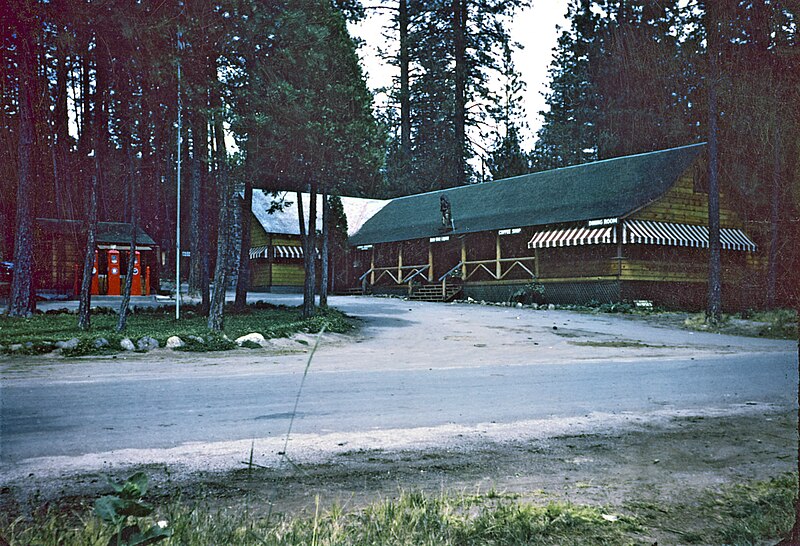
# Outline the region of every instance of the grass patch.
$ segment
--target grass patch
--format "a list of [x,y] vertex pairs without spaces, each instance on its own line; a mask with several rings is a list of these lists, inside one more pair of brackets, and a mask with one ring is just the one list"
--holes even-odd
[[[632,518],[620,515],[610,522],[600,508],[557,503],[540,506],[519,502],[497,495],[455,497],[433,496],[418,492],[407,492],[394,499],[374,503],[361,510],[346,512],[338,505],[312,515],[294,518],[275,516],[270,520],[249,515],[246,510],[222,512],[202,507],[187,508],[175,502],[164,510],[157,511],[146,525],[165,519],[174,535],[160,544],[193,546],[223,544],[234,546],[267,545],[282,546],[315,544],[320,546],[347,545],[487,545],[615,545],[634,544],[633,535],[640,529]],[[64,513],[54,509],[30,519],[18,519],[0,526],[1,533],[11,545],[28,544],[92,545],[105,546],[112,534],[90,511],[87,504],[79,513]]]
[[[721,491],[704,493],[685,504],[668,504],[660,502],[636,502],[625,506],[621,513],[609,508],[561,503],[534,504],[494,492],[478,495],[447,496],[405,491],[395,499],[378,501],[358,510],[347,511],[336,505],[324,510],[318,507],[311,515],[263,517],[264,508],[243,502],[230,510],[181,503],[179,494],[141,522],[147,527],[164,520],[174,535],[160,544],[191,546],[222,544],[234,546],[348,545],[412,545],[475,546],[491,544],[496,546],[607,545],[652,544],[655,537],[659,543],[747,545],[776,542],[790,530],[794,519],[793,502],[796,486],[795,475],[786,475],[772,480],[725,487]],[[45,510],[31,509],[32,515],[13,519],[8,514],[0,516],[0,535],[11,545],[45,544],[107,546],[112,530],[92,513],[90,499],[80,503],[68,502],[62,510],[54,502]]]
[[648,503],[640,503],[628,506],[643,526],[668,532],[679,537],[679,543],[694,544],[711,544],[744,545],[760,544],[766,541],[775,542],[790,531],[794,521],[794,499],[797,492],[796,476],[788,474],[771,480],[725,487],[720,492],[705,492],[697,502],[692,504],[664,505]]
[[716,325],[707,323],[705,313],[690,314],[682,323],[685,328],[698,331],[755,337],[762,337],[776,339],[797,339],[797,324],[796,311],[789,309],[781,309],[768,311],[748,311],[736,314],[723,314],[720,322]]
[[[195,306],[184,306],[180,321],[175,321],[172,308],[138,309],[129,315],[126,332],[120,334],[115,331],[117,316],[112,312],[93,312],[91,331],[82,333],[77,327],[77,315],[66,312],[37,314],[25,319],[0,316],[0,343],[8,353],[12,344],[21,344],[23,348],[11,354],[41,354],[49,351],[55,342],[78,338],[78,346],[63,352],[66,356],[78,356],[90,354],[105,354],[119,352],[120,342],[125,336],[135,341],[146,336],[156,339],[163,348],[169,336],[179,336],[187,345],[181,350],[196,351],[215,351],[235,348],[236,344],[208,330],[206,317],[200,314]],[[258,303],[248,307],[244,312],[236,313],[232,307],[226,309],[224,333],[230,340],[255,331],[267,338],[286,337],[298,332],[318,333],[324,325],[327,332],[344,333],[350,331],[354,324],[353,320],[335,309],[319,309],[317,315],[309,319],[302,319],[299,308]],[[98,348],[95,343],[99,337],[108,340],[108,346]],[[204,343],[192,340],[190,336],[203,338]]]

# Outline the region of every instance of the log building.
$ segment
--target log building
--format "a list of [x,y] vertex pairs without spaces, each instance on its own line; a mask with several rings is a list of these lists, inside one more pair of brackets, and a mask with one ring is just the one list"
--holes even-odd
[[[282,192],[274,198],[270,192],[254,190],[251,210],[250,285],[252,289],[273,292],[302,292],[305,274],[297,204],[295,203],[297,194],[293,192]],[[346,197],[341,197],[343,211],[347,221],[348,234],[353,234],[368,217],[385,205],[387,201]],[[331,252],[331,273],[329,277],[333,286],[331,291],[350,282],[346,258],[342,253]],[[318,195],[316,225],[318,231],[322,229],[322,198]],[[309,194],[302,194],[305,215],[308,216],[310,200]],[[273,205],[276,200],[284,203],[284,207],[276,209]]]
[[[34,225],[34,261],[33,265],[34,283],[37,293],[46,294],[76,295],[82,272],[86,240],[86,225],[83,221],[45,218],[37,218]],[[109,292],[109,272],[116,270],[117,284],[124,281],[130,249],[131,224],[116,222],[98,222],[96,234],[96,248],[97,264],[93,292],[97,294],[120,293],[113,289]],[[140,294],[135,289],[133,295],[142,295],[150,290],[146,284],[145,271],[150,270],[149,285],[156,293],[160,266],[160,249],[153,239],[137,226],[136,249],[140,256],[141,279]],[[116,253],[120,262],[113,268],[108,262],[110,253]]]
[[[363,291],[421,294],[420,299],[446,299],[458,296],[504,302],[529,290],[533,281],[542,284],[541,302],[576,303],[646,300],[662,306],[691,309],[705,306],[708,264],[708,204],[705,144],[697,144],[513,177],[509,179],[396,198],[368,220],[349,240],[355,251],[353,263]],[[750,306],[763,263],[727,195],[721,194],[721,229],[724,304],[729,308]]]

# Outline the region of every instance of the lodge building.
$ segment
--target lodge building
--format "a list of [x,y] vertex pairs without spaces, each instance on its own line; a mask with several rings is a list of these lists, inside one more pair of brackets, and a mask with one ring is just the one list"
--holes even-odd
[[[364,291],[375,293],[415,293],[438,294],[437,300],[457,297],[506,302],[535,280],[543,286],[542,302],[560,303],[613,302],[629,300],[648,300],[657,305],[688,309],[703,307],[706,299],[708,264],[708,201],[705,147],[703,143],[519,176],[497,181],[407,196],[391,200],[350,237],[354,274]],[[729,308],[751,307],[764,264],[726,194],[720,194],[720,206],[724,305]]]

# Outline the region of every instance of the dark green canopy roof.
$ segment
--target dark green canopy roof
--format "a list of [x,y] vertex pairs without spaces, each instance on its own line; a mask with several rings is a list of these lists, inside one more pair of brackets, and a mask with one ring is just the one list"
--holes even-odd
[[702,143],[659,151],[623,157],[514,177],[507,179],[396,198],[366,222],[358,232],[349,239],[352,245],[361,245],[433,237],[443,234],[440,198],[444,194],[450,202],[455,229],[446,234],[460,234],[500,229],[622,217],[642,208],[662,196],[688,168],[706,145]]
[[[130,243],[131,228],[131,223],[111,222],[97,222],[96,242],[99,244],[103,243],[108,244],[126,244]],[[77,220],[72,220],[41,218],[36,218],[36,227],[41,231],[47,233],[69,235],[83,233],[85,226],[84,222]],[[137,245],[156,245],[155,241],[140,227],[137,226]]]

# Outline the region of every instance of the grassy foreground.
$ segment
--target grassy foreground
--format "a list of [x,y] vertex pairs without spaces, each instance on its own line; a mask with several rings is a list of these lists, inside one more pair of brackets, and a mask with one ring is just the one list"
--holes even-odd
[[[220,335],[211,333],[207,328],[207,318],[199,314],[195,306],[183,306],[180,321],[174,320],[174,308],[138,308],[128,317],[126,330],[122,333],[116,333],[117,314],[109,309],[100,309],[93,311],[90,331],[84,332],[77,328],[77,317],[74,313],[62,312],[50,312],[23,319],[0,315],[0,343],[7,353],[12,344],[32,344],[19,350],[16,354],[32,354],[50,352],[53,348],[52,343],[76,338],[80,340],[76,350],[66,351],[64,355],[71,356],[96,353],[118,352],[120,340],[126,337],[135,341],[147,335],[157,340],[162,348],[170,336],[177,336],[188,342],[190,336],[203,337],[205,344],[189,343],[187,350],[222,350],[237,347]],[[324,326],[328,332],[345,333],[353,327],[353,321],[339,311],[332,309],[319,309],[317,316],[302,320],[299,308],[256,303],[239,313],[226,306],[224,335],[231,339],[255,332],[260,333],[266,338],[285,337],[299,332],[316,333]],[[107,347],[95,348],[94,341],[101,337],[109,342]]]
[[[357,511],[346,511],[337,506],[324,510],[319,509],[311,516],[266,518],[251,516],[245,503],[237,511],[223,512],[199,506],[187,507],[176,501],[158,510],[148,523],[154,525],[158,521],[172,530],[173,536],[158,544],[194,546],[221,544],[236,546],[332,545],[476,545],[594,545],[665,544],[758,544],[766,540],[775,541],[790,529],[793,519],[793,501],[796,484],[794,476],[785,476],[775,480],[731,487],[712,494],[708,493],[690,505],[636,504],[626,505],[621,514],[609,508],[558,503],[536,505],[523,502],[514,497],[492,493],[457,497],[411,492],[401,493],[397,499],[377,502]],[[111,529],[96,517],[87,504],[75,511],[66,513],[56,508],[11,520],[0,518],[0,534],[11,546],[35,544],[106,546],[112,535]]]

